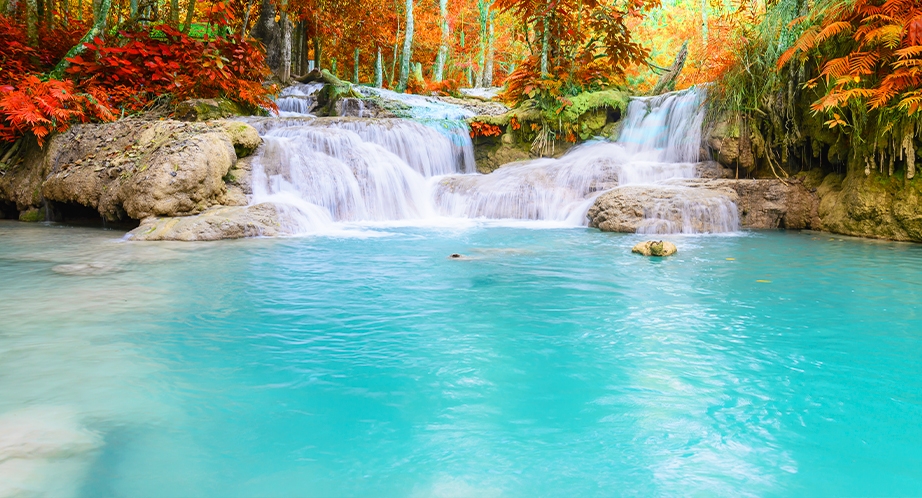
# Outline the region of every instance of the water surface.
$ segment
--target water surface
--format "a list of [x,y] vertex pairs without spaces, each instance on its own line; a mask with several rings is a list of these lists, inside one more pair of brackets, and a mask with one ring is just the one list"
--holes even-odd
[[661,261],[629,254],[640,236],[602,233],[588,229],[535,229],[468,224],[459,228],[380,227],[358,231],[366,236],[239,240],[214,243],[124,243],[119,232],[0,221],[0,496],[24,491],[74,497],[255,496],[921,495],[922,489],[922,247],[803,232],[760,232],[729,236],[674,237],[680,253]]

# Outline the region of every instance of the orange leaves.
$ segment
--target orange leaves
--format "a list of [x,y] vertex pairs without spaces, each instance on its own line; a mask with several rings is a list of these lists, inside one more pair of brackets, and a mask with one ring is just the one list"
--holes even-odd
[[[497,0],[493,8],[514,14],[522,25],[533,26],[532,55],[520,64],[507,80],[507,88],[503,95],[504,100],[516,103],[530,98],[538,100],[542,109],[560,109],[561,102],[555,100],[557,95],[575,94],[581,91],[599,89],[612,83],[623,81],[626,69],[631,65],[643,63],[648,55],[648,50],[635,40],[627,24],[630,19],[640,16],[643,10],[658,5],[660,0],[627,0],[623,2],[605,2],[570,0],[556,0],[550,3],[536,0]],[[546,64],[547,74],[541,74]]]
[[110,120],[114,119],[114,115],[110,109],[103,105],[92,95],[75,93],[72,82],[54,80],[42,81],[34,76],[26,76],[20,83],[18,88],[7,86],[0,88],[0,140],[13,141],[28,132],[34,133],[40,146],[51,132],[66,130],[73,121],[85,122],[91,119]]
[[502,135],[502,130],[499,126],[487,123],[476,121],[474,121],[469,124],[471,129],[470,134],[471,138],[480,137],[489,137]]
[[[910,116],[920,111],[920,93],[922,86],[922,4],[915,0],[857,0],[852,8],[841,7],[817,14],[825,15],[817,26],[807,31],[779,61],[779,68],[787,64],[792,54],[799,51],[805,53],[828,41],[846,42],[851,50],[846,56],[829,59],[818,55],[822,68],[819,76],[807,85],[815,85],[818,78],[825,78],[827,85],[826,94],[811,106],[816,111],[829,111],[851,104],[876,109],[892,106]],[[843,126],[838,117],[826,122],[829,127]]]

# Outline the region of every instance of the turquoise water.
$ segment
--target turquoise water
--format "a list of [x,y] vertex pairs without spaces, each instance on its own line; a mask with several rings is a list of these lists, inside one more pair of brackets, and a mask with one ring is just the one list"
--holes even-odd
[[[463,228],[376,228],[374,237],[267,239],[185,244],[123,243],[118,232],[1,222],[0,227],[0,495],[26,491],[76,497],[211,496],[426,496],[797,495],[802,496],[921,495],[922,487],[922,246],[859,240],[808,232],[756,232],[736,236],[676,237],[679,255],[659,261],[628,254],[639,237],[580,229],[534,229],[469,225]],[[455,251],[469,259],[447,259]]]

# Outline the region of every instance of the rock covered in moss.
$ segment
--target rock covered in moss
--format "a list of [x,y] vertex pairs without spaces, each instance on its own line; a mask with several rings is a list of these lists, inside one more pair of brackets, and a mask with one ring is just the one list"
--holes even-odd
[[632,249],[632,253],[636,253],[645,256],[664,257],[672,255],[677,252],[677,247],[672,243],[668,241],[645,241],[635,245]]
[[19,221],[28,222],[38,222],[45,221],[46,217],[45,209],[41,208],[32,208],[20,212],[18,217]]
[[229,118],[230,117],[250,115],[251,113],[238,104],[227,99],[219,98],[214,99],[193,99],[181,102],[176,107],[174,114],[177,120],[186,121],[205,121]]

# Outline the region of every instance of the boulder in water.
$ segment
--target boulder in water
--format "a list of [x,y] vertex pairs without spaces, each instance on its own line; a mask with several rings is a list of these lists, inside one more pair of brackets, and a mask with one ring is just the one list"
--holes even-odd
[[208,241],[248,237],[285,235],[279,220],[280,216],[277,207],[269,202],[250,206],[220,206],[209,209],[197,216],[154,218],[145,219],[141,225],[129,234],[131,240],[142,241]]
[[664,257],[672,255],[677,252],[677,248],[673,243],[666,241],[646,241],[636,244],[632,249],[632,253],[637,253],[646,256]]

